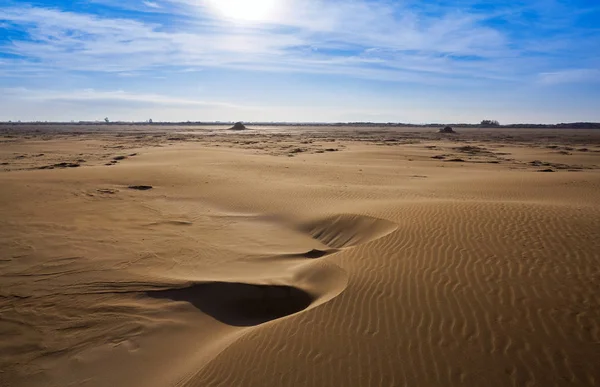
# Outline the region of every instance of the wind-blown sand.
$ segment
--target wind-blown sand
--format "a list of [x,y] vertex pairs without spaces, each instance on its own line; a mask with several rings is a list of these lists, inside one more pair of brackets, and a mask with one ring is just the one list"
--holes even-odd
[[432,386],[600,386],[600,131],[552,130],[460,130],[458,135],[437,134],[437,129],[327,128],[259,128],[235,134],[223,128],[6,126],[0,129],[0,386]]

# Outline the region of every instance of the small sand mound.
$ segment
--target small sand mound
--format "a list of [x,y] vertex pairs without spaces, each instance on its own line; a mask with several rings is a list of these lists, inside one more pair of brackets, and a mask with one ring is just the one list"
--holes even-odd
[[456,133],[451,126],[447,126],[438,130],[439,133],[451,134],[455,134]]
[[269,285],[258,285],[242,283],[218,282],[196,284],[186,288],[147,292],[148,296],[155,298],[165,298],[177,301],[187,301],[203,312],[226,324],[234,326],[254,326],[299,312],[309,307],[315,298],[301,289],[289,286]]
[[339,248],[348,247],[368,242],[382,237],[396,230],[397,226],[396,224],[387,220],[361,215],[342,214],[332,217],[315,221],[301,227],[302,230],[309,233],[312,237],[333,248]]
[[228,130],[233,130],[238,131],[245,130],[247,129],[243,123],[241,122],[237,122]]

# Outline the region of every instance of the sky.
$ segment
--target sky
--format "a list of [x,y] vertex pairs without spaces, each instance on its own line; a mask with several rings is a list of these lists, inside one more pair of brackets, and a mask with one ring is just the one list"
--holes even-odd
[[100,120],[107,116],[111,121],[228,121],[466,123],[490,119],[506,123],[549,123],[587,121],[600,122],[600,0],[400,0],[0,0],[0,121],[43,121]]

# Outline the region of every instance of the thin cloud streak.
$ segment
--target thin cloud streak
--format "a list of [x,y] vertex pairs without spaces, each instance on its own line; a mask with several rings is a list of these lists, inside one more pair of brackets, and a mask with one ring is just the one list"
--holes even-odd
[[555,72],[541,73],[539,77],[540,84],[551,85],[581,83],[587,83],[591,82],[596,83],[600,83],[600,69],[569,69],[567,70],[557,71]]
[[127,92],[122,90],[106,91],[102,91],[91,89],[75,90],[64,92],[49,90],[32,90],[25,88],[5,88],[0,90],[3,95],[25,100],[30,100],[40,102],[55,102],[84,103],[94,102],[98,103],[105,102],[114,102],[112,103],[126,102],[144,104],[148,106],[168,106],[191,107],[209,108],[213,107],[237,109],[258,109],[260,108],[247,105],[239,105],[226,102],[197,100],[171,97],[157,94],[147,94]]

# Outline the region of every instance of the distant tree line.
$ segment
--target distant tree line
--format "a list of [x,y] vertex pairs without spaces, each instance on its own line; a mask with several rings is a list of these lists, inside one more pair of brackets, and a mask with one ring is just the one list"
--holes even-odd
[[573,129],[600,129],[600,123],[586,122],[576,122],[574,123],[561,123],[552,125],[540,124],[515,124],[505,125],[502,127],[515,128],[551,128],[568,129],[566,128]]
[[500,125],[500,123],[496,120],[482,120],[480,124],[481,127],[499,127]]

